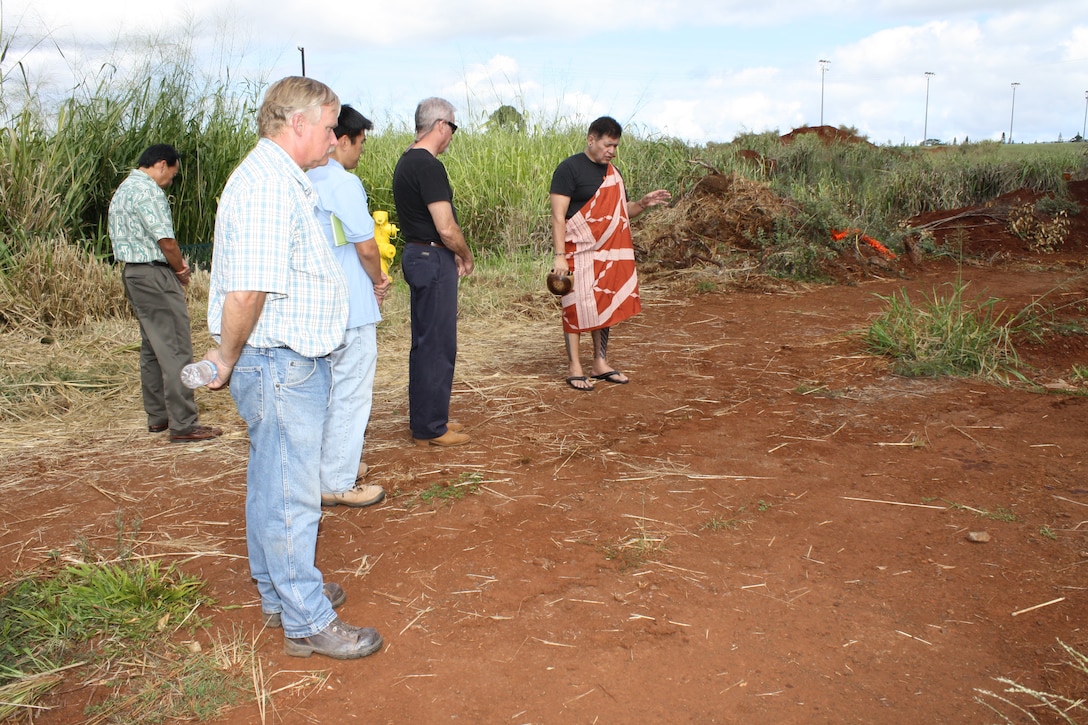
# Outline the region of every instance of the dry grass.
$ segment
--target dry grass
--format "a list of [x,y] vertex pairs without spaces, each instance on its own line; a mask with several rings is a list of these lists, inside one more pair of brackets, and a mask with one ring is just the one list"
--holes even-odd
[[[86,443],[126,440],[144,431],[138,370],[140,335],[123,292],[119,270],[67,245],[39,249],[22,263],[27,271],[15,285],[11,274],[0,291],[5,315],[0,321],[0,419],[6,426],[0,441],[0,456],[40,447],[43,441],[58,443],[78,430]],[[464,396],[487,401],[492,417],[518,416],[540,404],[535,389],[543,376],[550,380],[562,376],[563,358],[558,301],[543,287],[549,259],[529,257],[493,261],[479,258],[475,273],[461,281],[458,363],[454,405]],[[407,361],[410,343],[408,289],[399,279],[382,309],[384,320],[378,327],[379,355],[372,428],[383,433],[374,440],[389,441],[385,430],[406,431]],[[195,269],[188,290],[194,356],[199,359],[211,345],[206,319],[209,273]],[[748,284],[755,278],[750,267],[719,271],[711,277],[688,275],[670,282],[686,294],[688,285],[702,291]],[[238,420],[230,396],[197,390],[202,417],[219,423]],[[542,358],[552,364],[540,373],[514,374],[516,370],[541,370]],[[655,304],[669,304],[660,290]]]
[[[101,295],[109,298],[116,315],[73,326],[32,321],[0,329],[0,345],[5,352],[0,362],[0,418],[6,429],[0,440],[0,457],[32,449],[40,456],[42,443],[58,444],[76,430],[90,435],[85,444],[101,439],[108,447],[141,431],[144,424],[139,385],[139,330],[120,285],[120,271],[91,259],[97,270],[87,279],[105,279]],[[524,345],[525,340],[554,340],[557,361],[562,353],[557,300],[545,290],[543,260],[527,260],[521,272],[510,265],[479,265],[475,274],[462,281],[457,389],[459,393],[499,400],[514,393],[508,404],[498,406],[497,416],[509,414],[521,408],[520,399],[537,379],[505,374],[510,366],[532,366],[542,346]],[[407,362],[410,340],[408,290],[403,281],[398,281],[383,307],[384,320],[379,326],[379,362],[375,385],[376,411],[389,411],[389,415],[375,416],[372,427],[406,430]],[[200,358],[213,343],[208,334],[206,316],[209,274],[196,269],[187,291],[195,357]],[[220,422],[237,418],[230,396],[200,389],[196,394],[203,418]]]
[[90,252],[63,241],[35,243],[12,262],[12,267],[0,275],[0,329],[27,328],[40,331],[82,323],[86,320],[99,320],[128,316],[129,308],[123,291],[119,269],[99,261]]

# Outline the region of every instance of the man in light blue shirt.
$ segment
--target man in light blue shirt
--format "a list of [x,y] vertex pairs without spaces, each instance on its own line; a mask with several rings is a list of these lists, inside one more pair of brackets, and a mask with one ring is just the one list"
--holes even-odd
[[322,505],[360,507],[376,504],[384,498],[384,489],[378,485],[357,485],[357,480],[365,476],[368,469],[361,456],[372,405],[372,393],[377,357],[376,325],[381,319],[379,307],[390,286],[390,278],[382,272],[380,255],[374,236],[374,222],[369,212],[366,192],[359,178],[350,172],[357,167],[367,133],[374,124],[348,104],[341,108],[335,133],[337,141],[326,164],[306,172],[318,195],[316,215],[328,242],[347,279],[349,310],[344,342],[329,355],[332,379],[332,395],[325,420],[320,468],[321,472]]
[[343,271],[332,255],[313,212],[318,198],[303,170],[324,164],[334,142],[340,100],[326,85],[304,77],[286,77],[270,86],[258,111],[259,143],[232,173],[221,196],[216,218],[207,327],[220,346],[205,356],[217,365],[217,377],[207,386],[216,390],[230,384],[231,394],[248,429],[250,446],[247,470],[246,533],[250,571],[258,586],[265,627],[283,627],[287,655],[305,657],[315,653],[338,659],[356,659],[380,650],[383,640],[375,629],[355,627],[340,620],[334,611],[347,597],[339,585],[326,582],[315,564],[317,535],[321,516],[320,475],[314,463],[320,460],[324,421],[331,388],[328,355],[342,343],[348,315],[347,290]]

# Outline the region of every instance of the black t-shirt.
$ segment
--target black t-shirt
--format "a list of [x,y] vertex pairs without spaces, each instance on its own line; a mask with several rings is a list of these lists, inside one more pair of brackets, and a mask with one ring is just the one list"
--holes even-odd
[[608,164],[596,164],[583,152],[572,156],[561,162],[553,174],[550,193],[570,197],[571,201],[566,214],[567,219],[573,217],[597,192],[607,174]]
[[[453,207],[453,194],[444,165],[426,149],[412,148],[405,152],[398,161],[394,171],[392,188],[401,234],[406,242],[442,242],[427,205],[435,202],[448,201]],[[456,208],[453,212],[456,221]]]

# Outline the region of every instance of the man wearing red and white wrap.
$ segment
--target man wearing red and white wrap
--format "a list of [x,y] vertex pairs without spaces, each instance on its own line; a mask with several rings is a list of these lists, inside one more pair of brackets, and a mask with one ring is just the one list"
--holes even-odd
[[[563,161],[554,172],[550,192],[553,238],[555,253],[553,271],[572,274],[572,291],[563,297],[563,324],[569,364],[567,384],[576,390],[587,391],[594,389],[590,378],[620,384],[630,382],[628,377],[610,366],[606,358],[610,327],[638,313],[641,308],[629,220],[649,207],[667,202],[672,197],[668,191],[660,189],[647,194],[635,202],[628,201],[622,177],[611,163],[616,154],[622,133],[620,125],[611,117],[600,117],[589,126],[586,150]],[[590,376],[585,375],[580,361],[579,344],[581,332],[590,332],[594,347]]]

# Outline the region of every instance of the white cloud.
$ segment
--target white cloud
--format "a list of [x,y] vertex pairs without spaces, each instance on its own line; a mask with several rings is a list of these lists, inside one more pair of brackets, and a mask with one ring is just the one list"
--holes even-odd
[[[175,40],[191,27],[194,50],[216,70],[228,67],[236,75],[277,77],[300,70],[298,46],[306,47],[307,73],[328,82],[346,99],[370,110],[370,117],[407,118],[418,98],[444,94],[463,111],[485,115],[502,102],[528,109],[538,117],[583,122],[603,113],[691,140],[728,140],[741,130],[781,129],[818,122],[821,96],[818,57],[832,60],[824,91],[826,122],[856,126],[877,141],[920,140],[925,110],[925,71],[932,71],[928,133],[942,138],[999,136],[1008,127],[1011,81],[1019,81],[1016,115],[1019,140],[1067,138],[1080,130],[1088,81],[1088,21],[1083,19],[1083,0],[1036,0],[1029,9],[1019,0],[829,0],[816,4],[806,0],[603,0],[590,8],[573,0],[531,5],[485,0],[419,0],[411,4],[363,0],[346,12],[272,0],[187,0],[184,4],[139,0],[4,0],[2,29],[18,37],[0,72],[11,74],[15,60],[23,60],[35,80],[70,88],[68,76],[95,73],[108,61],[124,67],[129,56],[111,51],[116,41],[138,48],[132,37],[155,32]],[[47,40],[31,50],[26,41]]]

